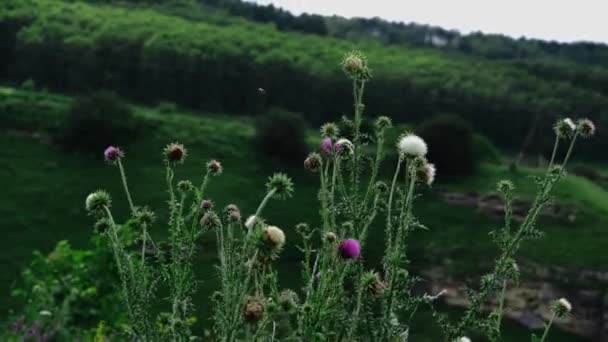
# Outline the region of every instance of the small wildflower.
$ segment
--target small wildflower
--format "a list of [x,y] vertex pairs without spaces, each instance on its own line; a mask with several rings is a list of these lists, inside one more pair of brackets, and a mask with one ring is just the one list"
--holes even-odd
[[154,212],[152,211],[147,207],[142,207],[144,208],[137,208],[137,209],[134,215],[134,218],[141,224],[151,225],[155,220],[156,218]]
[[278,249],[282,248],[285,243],[286,238],[284,232],[279,228],[275,226],[267,226],[264,230],[262,236],[263,240],[274,249]]
[[358,241],[354,239],[346,239],[341,242],[339,246],[339,253],[343,258],[350,259],[358,259],[360,255],[360,246]]
[[258,220],[256,216],[254,215],[252,215],[248,217],[245,222],[245,227],[249,229],[251,229],[254,227]]
[[220,218],[218,216],[215,212],[211,211],[205,213],[201,219],[200,224],[203,228],[207,229],[212,230],[221,226]]
[[163,152],[165,159],[168,163],[175,164],[179,164],[183,163],[187,155],[187,151],[183,145],[178,143],[171,143],[165,147]]
[[120,148],[112,146],[108,146],[104,151],[104,158],[106,162],[113,164],[117,163],[119,159],[123,158],[124,157],[124,153]]
[[105,191],[101,190],[98,190],[88,195],[85,201],[85,206],[87,211],[92,212],[99,212],[105,209],[103,207],[111,207],[111,198],[109,194]]
[[392,127],[392,121],[390,117],[385,116],[381,116],[377,118],[375,124],[376,128],[378,131],[382,131],[384,130]]
[[573,121],[569,118],[565,118],[558,121],[554,126],[554,130],[556,134],[559,138],[568,138],[572,137],[576,129],[576,126]]
[[591,120],[587,119],[582,119],[578,121],[577,129],[578,129],[582,137],[587,138],[588,138],[594,135],[596,128],[594,124]]
[[204,210],[208,210],[212,208],[213,208],[213,202],[210,200],[203,199],[200,204],[200,209]]
[[331,138],[327,137],[326,137],[322,140],[321,145],[321,152],[325,153],[326,154],[331,154],[333,151],[333,146]]
[[257,322],[263,317],[264,307],[261,301],[253,297],[251,297],[246,300],[243,310],[243,313],[247,322]]
[[338,127],[335,123],[331,122],[322,125],[320,130],[321,136],[326,137],[332,138],[336,138],[339,135],[340,131]]
[[419,157],[423,157],[428,153],[428,148],[424,140],[416,135],[412,134],[406,134],[401,136],[397,144],[398,150],[401,156]]
[[179,181],[177,185],[178,189],[182,192],[188,192],[193,190],[194,188],[194,187],[191,181],[187,180],[181,180],[183,181]]
[[572,306],[570,302],[565,298],[561,298],[557,300],[556,300],[551,304],[551,308],[555,315],[560,318],[565,316],[572,311]]
[[316,172],[318,171],[320,166],[321,166],[321,156],[317,153],[314,152],[309,154],[309,156],[305,159],[304,164],[304,168],[312,172]]
[[294,190],[293,182],[288,176],[282,173],[275,173],[273,176],[269,177],[267,184],[266,182],[267,192],[274,191],[273,197],[281,199],[285,199],[291,197]]
[[221,163],[216,160],[211,160],[206,164],[207,168],[211,175],[215,175],[216,176],[221,174],[223,170]]

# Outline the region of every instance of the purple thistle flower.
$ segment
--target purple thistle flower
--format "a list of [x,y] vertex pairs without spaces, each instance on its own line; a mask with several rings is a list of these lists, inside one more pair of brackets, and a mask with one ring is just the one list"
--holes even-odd
[[202,200],[200,204],[200,208],[204,210],[207,210],[212,208],[212,202],[209,200]]
[[109,163],[116,163],[118,159],[122,158],[124,157],[124,153],[120,148],[113,146],[108,146],[104,151],[104,159]]
[[340,254],[343,258],[352,259],[358,259],[360,255],[360,246],[358,241],[354,239],[346,239],[341,242],[338,249]]
[[332,143],[331,138],[327,137],[325,137],[322,141],[321,146],[321,150],[326,153],[329,154],[333,153],[332,152]]

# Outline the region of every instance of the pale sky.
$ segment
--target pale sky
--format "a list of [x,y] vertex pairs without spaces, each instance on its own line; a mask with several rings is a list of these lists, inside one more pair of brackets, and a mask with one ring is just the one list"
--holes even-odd
[[335,14],[346,17],[380,17],[392,21],[413,22],[438,26],[448,29],[456,29],[463,33],[474,31],[481,31],[485,33],[500,33],[514,37],[536,38],[566,42],[579,41],[591,41],[608,43],[608,0],[442,0],[292,0],[247,0],[265,5],[270,3],[296,14],[304,12],[326,15]]

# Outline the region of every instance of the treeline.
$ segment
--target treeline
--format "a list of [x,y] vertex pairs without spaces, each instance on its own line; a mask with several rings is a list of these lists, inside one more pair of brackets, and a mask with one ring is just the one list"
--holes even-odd
[[[415,50],[384,46],[373,42],[352,43],[347,41],[293,33],[278,32],[273,26],[243,22],[224,25],[196,22],[147,10],[91,5],[48,0],[5,0],[0,5],[0,30],[3,36],[0,47],[0,76],[6,80],[20,81],[31,78],[39,85],[63,91],[84,93],[99,89],[110,89],[137,101],[154,104],[163,101],[172,101],[181,105],[208,110],[241,113],[254,113],[273,105],[302,113],[314,123],[337,118],[351,110],[350,87],[335,65],[345,51],[355,48],[362,49],[368,54],[374,69],[374,84],[366,93],[367,110],[372,114],[389,114],[399,121],[418,122],[440,113],[457,113],[499,145],[516,149],[537,114],[542,114],[545,128],[560,114],[587,115],[604,127],[608,116],[608,98],[599,92],[574,86],[568,82],[541,79],[515,66],[425,50]],[[600,157],[608,139],[599,138],[587,154]]]

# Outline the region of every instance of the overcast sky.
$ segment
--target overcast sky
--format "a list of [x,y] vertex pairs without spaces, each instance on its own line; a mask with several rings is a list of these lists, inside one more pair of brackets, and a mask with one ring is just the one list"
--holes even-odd
[[608,0],[505,0],[501,1],[489,0],[329,0],[247,0],[263,4],[273,4],[297,14],[304,12],[331,15],[335,14],[347,17],[372,17],[377,16],[388,20],[436,25],[448,29],[456,29],[462,32],[481,31],[487,33],[500,33],[515,37],[537,38],[569,42],[582,40],[608,43]]

